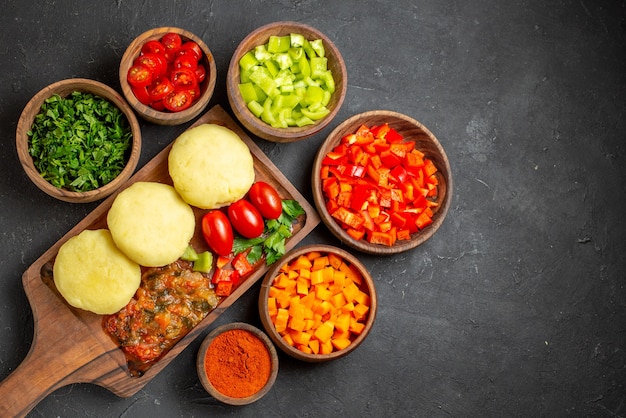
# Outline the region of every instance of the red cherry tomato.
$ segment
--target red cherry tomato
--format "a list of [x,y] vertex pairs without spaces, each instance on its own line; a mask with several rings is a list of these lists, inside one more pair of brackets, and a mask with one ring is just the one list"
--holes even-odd
[[176,57],[174,61],[174,68],[178,69],[179,68],[187,68],[193,71],[197,68],[198,62],[192,54],[193,53],[184,53],[186,54],[181,54]]
[[157,77],[163,75],[167,70],[167,63],[165,60],[165,58],[160,55],[152,53],[147,53],[141,55],[136,58],[133,64],[135,65],[140,64],[145,66],[149,68],[153,73],[153,77]]
[[197,79],[194,71],[188,68],[175,68],[172,72],[170,78],[172,82],[177,89],[190,89],[194,88],[197,84]]
[[163,100],[163,104],[166,109],[173,112],[176,112],[184,110],[190,107],[193,101],[193,97],[190,90],[176,90],[166,96]]
[[226,215],[221,210],[212,210],[204,215],[201,222],[202,232],[205,240],[211,249],[214,252],[221,256],[228,256],[232,251],[232,249],[234,238],[232,227]]
[[130,85],[136,87],[143,87],[147,86],[151,83],[152,79],[152,73],[149,68],[143,65],[139,64],[131,66],[129,70],[127,75],[127,79]]
[[206,77],[206,70],[205,66],[199,63],[195,69],[195,73],[197,80],[198,83],[202,83]]
[[147,91],[151,101],[158,101],[164,99],[168,94],[173,93],[175,89],[173,84],[169,79],[164,77],[160,77],[153,82],[149,87],[148,85]]
[[198,61],[202,58],[203,54],[203,52],[201,48],[196,42],[192,41],[187,41],[182,44],[179,53],[185,53],[190,52],[196,57],[196,61]]
[[179,50],[182,45],[182,39],[179,34],[171,32],[166,34],[161,38],[161,42],[168,53],[175,53]]
[[161,42],[157,40],[151,40],[144,43],[141,49],[141,52],[145,54],[147,53],[164,54],[165,52],[165,48]]
[[147,91],[147,87],[146,86],[140,87],[135,87],[131,85],[131,89],[135,97],[143,104],[149,106],[151,105],[152,101]]
[[269,219],[278,219],[282,213],[282,201],[276,190],[270,185],[262,181],[257,181],[250,188],[248,195],[250,202],[257,208],[264,218]]
[[258,210],[248,201],[244,199],[242,199],[233,203],[228,207],[228,217],[232,225],[238,233],[247,238],[255,238],[261,235],[264,229],[264,222],[262,217]]

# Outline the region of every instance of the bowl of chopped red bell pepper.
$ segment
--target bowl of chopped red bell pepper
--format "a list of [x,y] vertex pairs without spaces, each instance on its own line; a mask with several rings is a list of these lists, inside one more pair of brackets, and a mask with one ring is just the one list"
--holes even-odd
[[216,65],[211,50],[201,38],[186,30],[174,27],[160,27],[143,32],[129,44],[121,60],[119,70],[119,78],[123,94],[128,102],[143,119],[156,124],[165,125],[176,125],[184,123],[199,115],[209,103],[216,85]]
[[240,42],[230,61],[227,78],[227,95],[232,110],[236,117],[250,132],[263,139],[274,142],[292,142],[305,139],[319,132],[332,121],[344,101],[347,89],[347,72],[344,60],[335,44],[324,34],[311,26],[297,22],[275,22],[257,28]]
[[394,254],[417,247],[433,236],[443,222],[451,202],[453,183],[449,161],[443,148],[435,136],[424,125],[410,117],[393,111],[375,110],[355,115],[336,127],[322,144],[315,159],[312,175],[312,187],[315,204],[323,221],[334,235],[345,244],[366,253],[377,254]]

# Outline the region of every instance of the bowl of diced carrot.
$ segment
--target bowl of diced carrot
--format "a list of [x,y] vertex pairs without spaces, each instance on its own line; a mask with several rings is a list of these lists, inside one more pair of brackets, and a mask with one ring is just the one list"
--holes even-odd
[[299,360],[310,362],[321,362],[340,358],[352,352],[366,339],[375,321],[377,309],[377,294],[372,277],[360,261],[353,255],[342,249],[327,245],[308,245],[291,251],[287,254],[267,272],[261,285],[258,304],[261,321],[267,333],[277,347],[287,354]]
[[315,205],[323,221],[332,233],[343,243],[362,252],[381,255],[398,253],[417,247],[432,237],[443,223],[451,203],[453,184],[450,163],[442,146],[434,134],[418,121],[408,116],[393,111],[375,110],[355,115],[338,125],[321,145],[314,161],[312,176],[312,188]]

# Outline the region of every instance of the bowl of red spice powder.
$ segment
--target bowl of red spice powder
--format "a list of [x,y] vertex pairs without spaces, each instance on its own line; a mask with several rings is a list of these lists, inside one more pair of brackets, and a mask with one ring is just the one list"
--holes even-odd
[[275,381],[278,371],[278,357],[275,347],[267,335],[259,329],[249,324],[238,322],[220,326],[209,333],[202,343],[199,350],[196,363],[198,375],[202,385],[209,394],[217,400],[230,405],[244,405],[252,403],[258,400],[268,393]]

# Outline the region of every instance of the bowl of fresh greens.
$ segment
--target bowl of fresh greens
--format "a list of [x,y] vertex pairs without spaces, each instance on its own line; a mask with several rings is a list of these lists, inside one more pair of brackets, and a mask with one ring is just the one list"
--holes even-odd
[[314,135],[326,127],[337,114],[345,98],[347,89],[347,72],[344,60],[339,50],[329,37],[315,28],[298,22],[274,22],[257,28],[245,37],[232,55],[227,74],[227,96],[233,112],[237,119],[253,134],[271,142],[293,142],[303,140]]
[[77,78],[59,81],[42,89],[25,106],[17,125],[16,142],[18,157],[27,175],[37,187],[49,195],[63,201],[77,203],[93,202],[109,196],[131,177],[139,160],[141,148],[141,131],[135,115],[125,100],[113,88],[94,80]]

